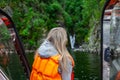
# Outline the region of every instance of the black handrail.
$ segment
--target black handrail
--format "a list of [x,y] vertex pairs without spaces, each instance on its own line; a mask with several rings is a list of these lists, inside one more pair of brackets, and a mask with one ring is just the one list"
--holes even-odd
[[105,10],[108,5],[110,1],[111,0],[106,0],[105,4],[102,10],[101,21],[101,53],[100,51],[101,55],[101,66],[102,64],[101,69],[101,77],[103,80],[103,74],[102,76],[103,72],[103,22]]

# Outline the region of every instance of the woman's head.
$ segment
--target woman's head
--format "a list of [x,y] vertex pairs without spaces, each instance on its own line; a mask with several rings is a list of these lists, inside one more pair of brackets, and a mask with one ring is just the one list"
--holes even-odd
[[[48,32],[47,40],[48,40],[58,49],[61,49],[62,51],[62,48],[65,48],[68,40],[67,39],[67,34],[65,29],[61,27],[58,27],[51,29],[49,33]],[[58,50],[58,51],[59,51],[60,50]]]

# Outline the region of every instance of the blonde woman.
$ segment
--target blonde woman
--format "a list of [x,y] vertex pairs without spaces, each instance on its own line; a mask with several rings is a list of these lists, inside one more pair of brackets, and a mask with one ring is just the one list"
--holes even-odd
[[46,39],[41,45],[36,52],[36,54],[34,62],[32,66],[32,71],[30,76],[30,80],[71,80],[71,76],[73,67],[74,65],[74,61],[72,57],[69,53],[66,47],[67,41],[68,41],[67,39],[67,35],[65,29],[61,27],[57,27],[52,29],[51,30],[48,34],[47,38]]

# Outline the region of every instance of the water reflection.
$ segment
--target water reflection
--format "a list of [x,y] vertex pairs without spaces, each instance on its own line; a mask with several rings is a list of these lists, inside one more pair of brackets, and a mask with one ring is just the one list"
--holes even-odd
[[[0,26],[1,30],[0,28],[0,65],[5,68],[7,67],[9,60],[9,58],[8,53],[9,53],[7,48],[7,44],[8,45],[10,40],[10,36],[8,31],[3,21],[1,19],[0,22],[1,23]],[[11,47],[12,47],[12,46],[11,45]]]
[[5,50],[5,48],[3,44],[0,44],[0,64],[2,64],[2,66],[7,67],[9,61],[8,52],[9,51]]
[[[24,73],[24,70],[22,66],[21,65],[21,61],[19,60],[19,56],[17,54],[14,46],[14,42],[16,37],[15,32],[14,33],[13,28],[8,28],[10,29],[6,28],[9,27],[6,25],[10,24],[8,20],[5,16],[1,15],[0,16],[0,69],[3,74],[4,72],[3,76],[4,74],[11,80],[17,80],[15,79],[19,80],[17,79],[21,80],[25,80],[27,79]],[[5,21],[5,22],[2,21],[6,20]],[[8,80],[6,79],[5,79],[3,80]],[[1,72],[0,75],[1,77]]]

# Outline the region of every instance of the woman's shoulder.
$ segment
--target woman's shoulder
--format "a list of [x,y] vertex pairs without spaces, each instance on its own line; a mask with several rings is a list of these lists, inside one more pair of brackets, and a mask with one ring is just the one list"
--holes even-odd
[[41,57],[45,57],[46,58],[56,55],[58,52],[54,47],[49,41],[45,40],[40,46],[38,49],[38,52]]

